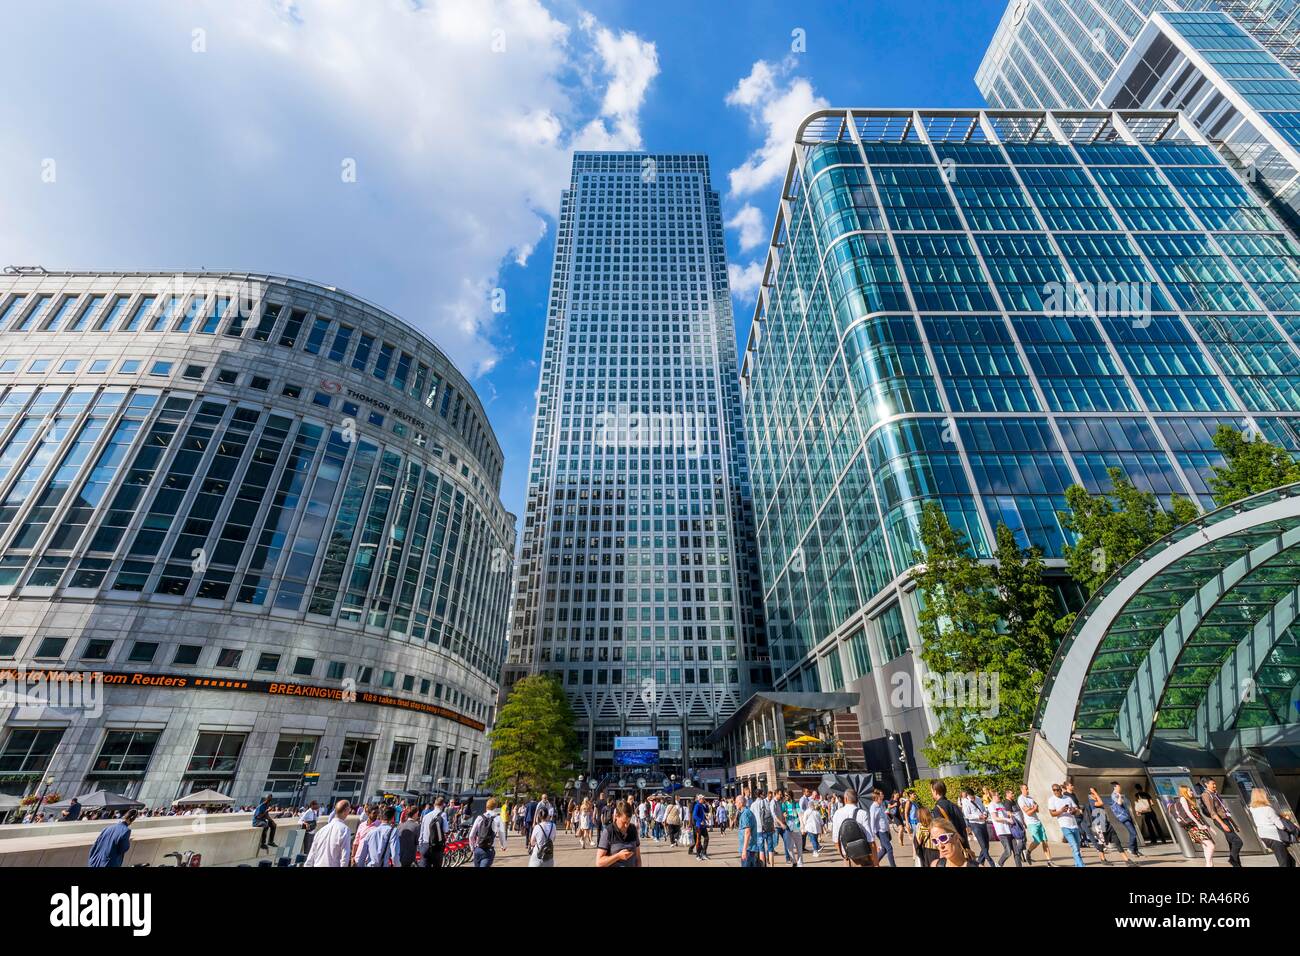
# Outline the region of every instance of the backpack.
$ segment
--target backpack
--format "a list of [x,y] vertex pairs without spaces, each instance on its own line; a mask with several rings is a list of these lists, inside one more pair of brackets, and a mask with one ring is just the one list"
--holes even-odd
[[492,818],[485,813],[479,817],[480,823],[480,828],[477,840],[477,844],[480,849],[489,850],[493,848],[495,837],[495,832],[492,822]]
[[756,814],[760,829],[765,832],[773,830],[774,826],[774,821],[772,812],[766,800],[759,800]]
[[854,862],[861,862],[868,859],[874,860],[871,843],[866,833],[857,820],[858,809],[855,804],[853,815],[841,822],[838,835],[839,842],[846,856]]
[[430,847],[441,847],[445,845],[446,839],[446,835],[441,814],[434,810],[435,818],[431,823],[429,837],[429,843]]
[[[538,859],[542,861],[547,861],[553,859],[554,849],[552,836],[554,832],[554,824],[538,824],[542,831],[543,840],[537,843],[535,849]],[[549,835],[546,827],[550,827]]]

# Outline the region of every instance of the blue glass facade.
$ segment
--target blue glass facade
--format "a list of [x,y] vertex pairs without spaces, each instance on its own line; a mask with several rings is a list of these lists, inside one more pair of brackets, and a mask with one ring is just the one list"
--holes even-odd
[[[1300,248],[1203,137],[1174,113],[826,111],[807,120],[797,139],[742,372],[767,625],[777,689],[862,691],[864,741],[893,730],[925,735],[928,716],[892,690],[912,669],[915,609],[903,581],[913,559],[922,504],[937,501],[983,556],[1000,521],[1056,559],[1067,539],[1055,514],[1072,482],[1096,491],[1107,487],[1106,468],[1119,467],[1157,495],[1187,494],[1207,506],[1206,474],[1218,459],[1209,439],[1220,422],[1255,428],[1289,448],[1300,449],[1300,349]],[[869,660],[849,649],[865,628]]]

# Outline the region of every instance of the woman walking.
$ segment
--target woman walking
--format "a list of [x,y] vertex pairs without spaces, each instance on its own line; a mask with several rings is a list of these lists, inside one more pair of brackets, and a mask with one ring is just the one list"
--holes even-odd
[[1200,845],[1204,855],[1205,866],[1212,867],[1215,846],[1212,834],[1200,811],[1197,800],[1188,786],[1183,785],[1179,787],[1179,796],[1172,805],[1172,812],[1175,819],[1185,830],[1193,843]]
[[556,827],[549,819],[549,813],[546,806],[537,808],[535,822],[528,841],[529,859],[528,867],[554,867],[554,842]]
[[589,842],[592,836],[593,826],[593,809],[590,798],[584,798],[579,810],[578,835],[581,842],[582,849],[589,849]]
[[1142,837],[1148,843],[1165,843],[1169,840],[1160,824],[1153,799],[1143,787],[1137,786],[1134,791],[1133,807],[1139,818],[1142,830]]
[[1289,845],[1297,840],[1294,834],[1295,825],[1280,817],[1269,802],[1267,792],[1262,788],[1257,787],[1251,791],[1250,805],[1249,809],[1260,840],[1274,855],[1279,867],[1293,868],[1297,865],[1289,849]]

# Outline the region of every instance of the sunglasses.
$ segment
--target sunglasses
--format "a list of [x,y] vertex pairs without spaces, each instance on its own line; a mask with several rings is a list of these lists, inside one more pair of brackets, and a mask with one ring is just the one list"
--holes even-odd
[[953,835],[948,833],[938,833],[940,834],[935,834],[933,838],[935,843],[940,846],[946,845],[953,839]]

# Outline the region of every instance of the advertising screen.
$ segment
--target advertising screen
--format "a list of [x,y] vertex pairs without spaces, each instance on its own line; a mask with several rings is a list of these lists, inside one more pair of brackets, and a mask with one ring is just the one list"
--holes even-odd
[[615,736],[614,741],[614,764],[620,766],[650,766],[657,763],[659,743],[657,736],[629,736],[625,737]]

